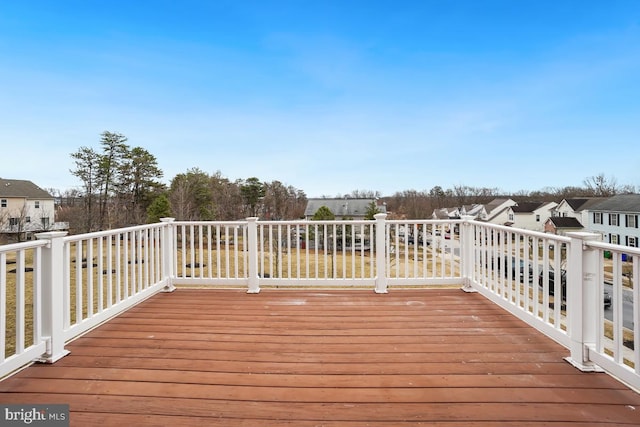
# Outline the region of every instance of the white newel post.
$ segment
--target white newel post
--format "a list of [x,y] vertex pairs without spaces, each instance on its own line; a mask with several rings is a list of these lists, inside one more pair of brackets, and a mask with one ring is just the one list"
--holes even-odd
[[167,283],[162,292],[173,292],[175,288],[173,281],[175,277],[174,266],[174,257],[177,252],[175,245],[174,230],[174,224],[175,218],[168,217],[164,218],[160,218],[160,222],[165,223],[162,233],[161,249],[163,264],[162,270],[163,274],[163,278]]
[[374,215],[376,221],[375,228],[375,242],[376,268],[375,291],[377,293],[388,293],[387,286],[386,268],[387,264],[386,226],[386,221],[387,213],[379,213]]
[[460,238],[461,249],[460,253],[461,261],[461,271],[463,282],[462,290],[466,292],[478,292],[472,285],[473,272],[475,260],[474,259],[474,231],[473,226],[470,221],[474,220],[474,216],[470,215],[462,215],[462,220]]
[[565,359],[581,371],[603,371],[600,367],[589,360],[589,347],[595,346],[598,329],[598,303],[600,299],[598,293],[599,287],[597,282],[599,265],[599,251],[585,246],[583,242],[593,240],[600,240],[600,234],[585,232],[568,232],[567,236],[571,238],[571,245],[567,268],[567,309],[569,318],[570,356]]
[[48,245],[42,249],[42,316],[40,320],[42,327],[42,337],[47,341],[45,353],[37,360],[44,363],[53,363],[67,355],[69,351],[65,350],[63,311],[64,303],[64,294],[63,289],[64,279],[63,260],[64,244],[63,239],[67,232],[58,231],[41,233],[36,234],[37,239],[49,241]]
[[258,217],[247,217],[248,258],[248,289],[247,293],[260,293],[258,270],[258,250],[257,223]]

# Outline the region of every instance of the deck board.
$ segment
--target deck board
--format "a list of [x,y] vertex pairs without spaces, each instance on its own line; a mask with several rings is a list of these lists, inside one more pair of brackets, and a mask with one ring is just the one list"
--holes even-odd
[[452,289],[430,290],[392,290],[385,296],[362,290],[265,290],[253,296],[239,290],[181,290],[155,296],[68,344],[71,354],[52,365],[34,365],[0,382],[0,403],[69,403],[71,410],[71,425],[199,426],[204,425],[239,426],[398,426],[419,425],[474,426],[589,426],[640,425],[640,395],[604,373],[582,373],[563,360],[567,350],[479,295]]

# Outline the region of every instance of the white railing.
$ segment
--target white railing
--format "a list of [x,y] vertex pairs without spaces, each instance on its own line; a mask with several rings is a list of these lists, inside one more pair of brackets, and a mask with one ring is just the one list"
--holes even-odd
[[46,352],[46,344],[42,336],[42,325],[47,322],[43,318],[45,309],[41,302],[43,289],[42,277],[44,272],[43,253],[47,245],[47,241],[32,241],[22,243],[0,246],[0,377],[31,362]]
[[[639,324],[638,249],[600,243],[595,234],[581,233],[557,236],[475,221],[470,218],[459,220],[387,220],[385,214],[377,214],[375,220],[327,221],[260,221],[256,218],[230,222],[184,222],[166,218],[160,223],[74,236],[59,232],[41,233],[38,241],[0,246],[0,377],[34,360],[52,363],[66,354],[65,343],[159,291],[172,291],[175,286],[242,287],[254,294],[264,287],[319,286],[365,287],[382,294],[395,287],[458,286],[469,292],[478,292],[569,349],[569,361],[582,370],[605,370],[634,387],[640,388],[640,350],[634,345],[640,338],[634,325]],[[611,296],[611,308],[605,308],[605,294]]]
[[[463,227],[467,233],[472,234],[469,238],[472,244],[466,248],[465,258],[473,260],[467,288],[482,292],[485,296],[560,343],[569,348],[570,324],[565,321],[567,309],[565,283],[567,275],[562,273],[567,270],[567,260],[571,250],[571,238],[519,229],[487,223],[469,222]],[[560,280],[553,280],[559,271]]]
[[570,350],[568,361],[583,371],[605,371],[640,391],[640,347],[634,344],[640,342],[640,333],[636,325],[640,325],[640,249],[602,243],[599,235],[592,233],[574,232],[559,236],[467,220],[462,226],[462,241],[471,241],[472,245],[463,245],[463,261],[472,260],[471,274],[464,274],[466,291],[477,291]]
[[164,252],[162,241],[166,241],[170,227],[164,224],[155,224],[67,237],[65,232],[48,232],[37,235],[40,240],[0,247],[0,377],[35,360],[53,363],[68,353],[63,346],[74,338],[153,294],[170,286],[165,267],[174,256]]
[[154,224],[66,237],[63,238],[62,305],[64,340],[68,341],[87,331],[107,319],[168,286],[168,279],[164,271],[162,238],[167,229],[159,224]]
[[173,268],[175,274],[173,285],[246,286],[255,292],[262,286],[348,286],[373,287],[379,292],[385,292],[388,286],[461,285],[459,220],[386,221],[384,214],[373,221],[361,220],[339,221],[259,221],[255,218],[236,222],[172,222],[175,250],[177,254]]
[[[578,276],[574,287],[580,292],[574,292],[572,304],[582,313],[573,321],[578,324],[582,318],[583,335],[581,341],[586,346],[588,359],[599,367],[639,389],[640,365],[640,329],[635,325],[640,325],[640,249],[608,244],[597,241],[594,236],[589,236],[592,240],[586,240],[583,249],[583,281]],[[611,293],[611,309],[610,316],[604,317],[601,301],[603,290]],[[599,308],[591,314],[588,309],[596,303]],[[575,341],[574,346],[580,345]]]

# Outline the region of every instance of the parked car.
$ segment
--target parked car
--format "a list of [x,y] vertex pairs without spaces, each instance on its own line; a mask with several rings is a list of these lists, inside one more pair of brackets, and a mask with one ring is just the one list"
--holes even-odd
[[[502,257],[504,258],[497,258],[497,267],[494,263],[493,258],[491,261],[493,269],[497,268],[506,278],[510,272],[508,267],[510,261],[511,264],[512,280],[518,278],[522,283],[525,278],[525,270],[524,265],[525,263],[523,259],[519,259],[519,267],[515,264],[517,263],[516,258],[507,256]],[[529,275],[530,281],[533,273],[531,264],[529,267]]]
[[604,293],[604,307],[607,308],[611,307],[612,302],[610,293],[609,292],[605,290]]
[[[549,295],[554,295],[555,289],[555,274],[554,270],[549,270]],[[562,300],[566,300],[566,272],[563,268],[561,271],[561,286]],[[543,285],[543,272],[539,272],[539,286],[542,287]]]
[[[562,268],[560,278],[561,276],[561,297],[562,301],[566,301],[566,271]],[[555,275],[554,270],[549,270],[549,289],[548,291],[549,295],[553,296],[555,291]],[[603,300],[605,309],[611,306],[612,302],[610,293],[606,290],[604,290]],[[543,271],[539,275],[539,286],[542,287],[543,285]]]
[[[416,241],[415,237],[413,235],[409,235],[407,238],[406,243],[410,245],[413,245]],[[423,241],[422,236],[419,236],[417,240],[417,244],[421,246],[422,244],[423,246]],[[428,247],[431,243],[431,236],[427,236],[426,239],[425,243]]]

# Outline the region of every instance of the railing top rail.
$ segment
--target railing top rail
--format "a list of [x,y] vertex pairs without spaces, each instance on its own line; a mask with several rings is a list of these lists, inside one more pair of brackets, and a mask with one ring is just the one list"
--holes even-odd
[[640,256],[640,248],[638,248],[627,246],[622,246],[618,244],[613,244],[599,241],[595,240],[588,240],[583,243],[589,247],[605,250],[615,252],[622,252],[629,255],[636,255]]
[[64,238],[64,242],[73,242],[92,238],[105,237],[111,235],[117,235],[117,234],[149,229],[162,227],[166,226],[165,223],[155,223],[151,224],[147,224],[114,229],[100,231],[82,234],[66,236]]
[[236,220],[234,221],[174,221],[169,224],[174,225],[178,225],[182,226],[187,225],[194,225],[199,226],[210,225],[233,226],[243,226],[247,225],[248,221],[244,220]]
[[386,222],[390,224],[405,224],[409,223],[414,224],[446,224],[457,223],[461,223],[464,221],[461,219],[408,219],[404,220],[387,220]]
[[17,251],[27,249],[29,249],[46,246],[49,242],[46,240],[35,240],[31,241],[9,244],[0,246],[0,253],[4,253]]
[[508,232],[512,232],[533,237],[537,237],[543,239],[547,239],[565,243],[569,243],[572,239],[570,237],[541,232],[515,228],[508,226],[496,224],[475,220],[471,220],[470,223],[476,225],[499,230]]
[[332,220],[310,220],[303,219],[299,220],[289,220],[283,221],[275,220],[267,221],[265,220],[257,221],[258,224],[263,225],[270,225],[268,224],[277,225],[321,225],[326,224],[330,225],[339,224],[349,224],[353,225],[366,224],[370,225],[375,224],[376,220],[344,220],[340,219]]

